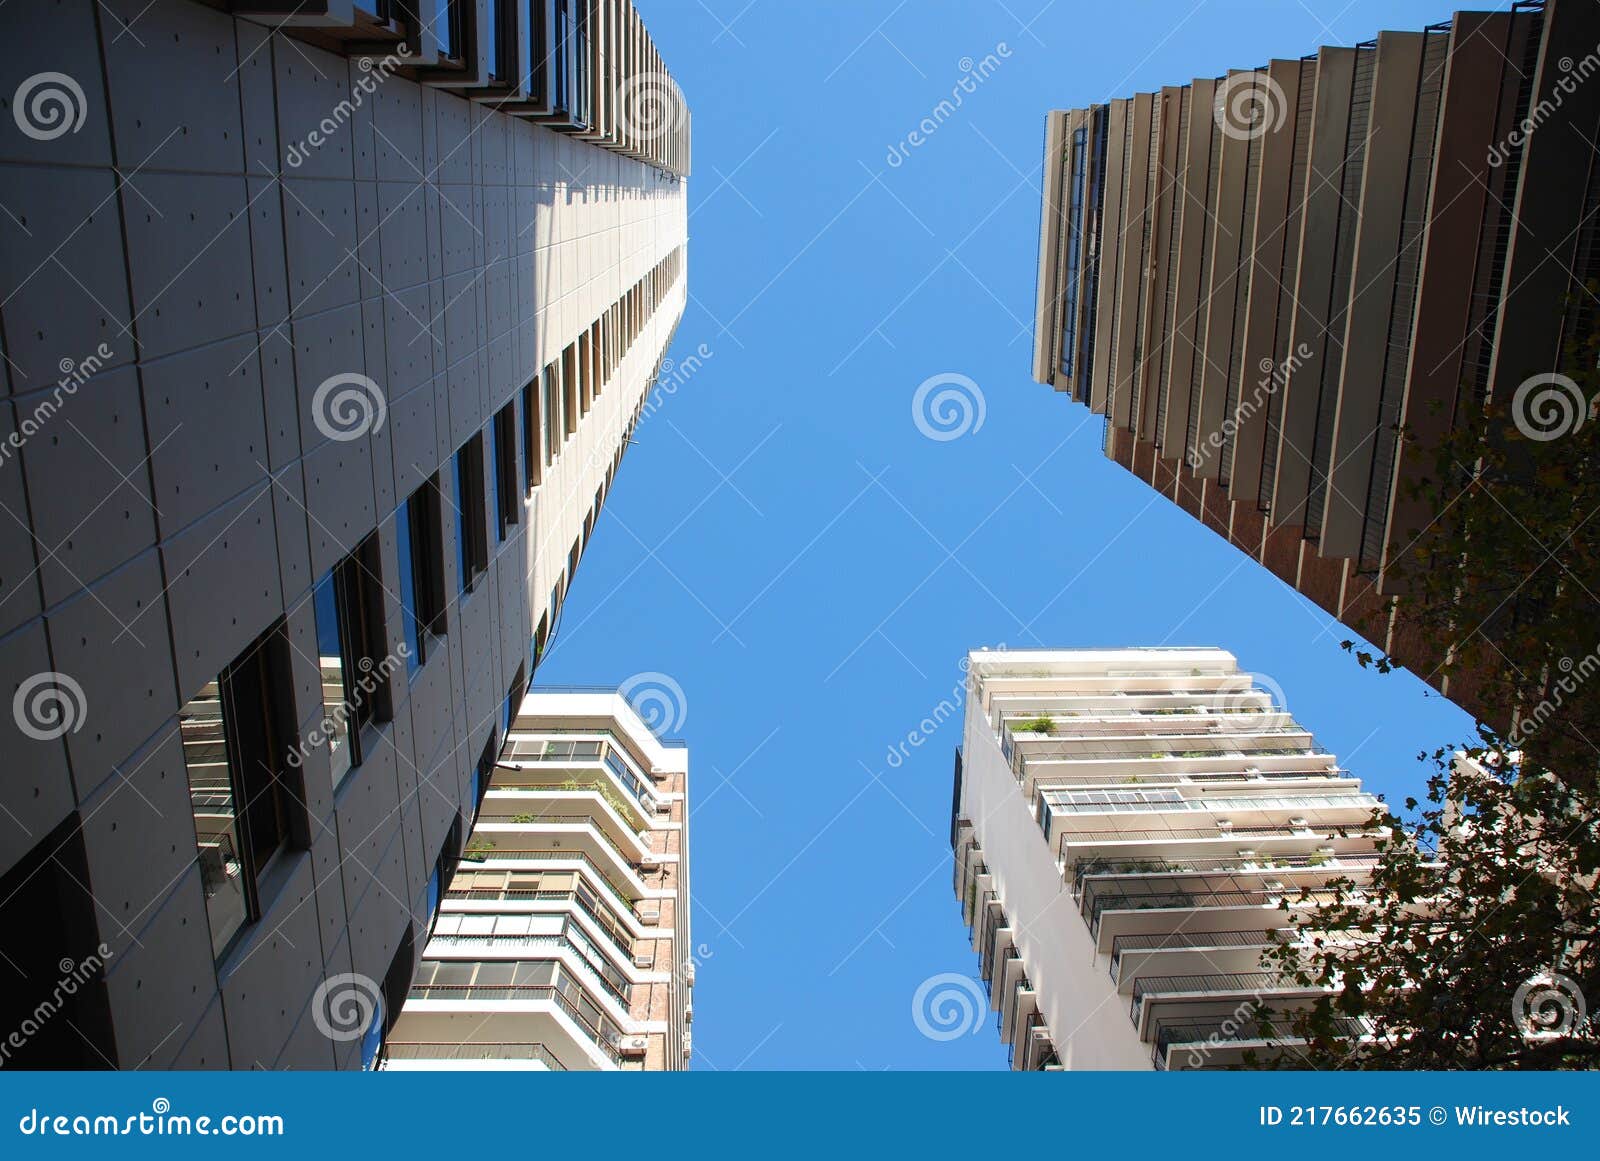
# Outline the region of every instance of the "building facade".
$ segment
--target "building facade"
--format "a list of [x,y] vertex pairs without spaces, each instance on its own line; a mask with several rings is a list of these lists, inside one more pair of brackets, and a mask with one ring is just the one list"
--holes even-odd
[[1524,382],[1558,371],[1565,344],[1593,327],[1595,298],[1583,288],[1600,274],[1599,91],[1586,81],[1600,66],[1600,9],[1586,0],[1543,0],[1496,12],[1465,12],[1420,32],[1382,32],[1375,40],[1048,116],[1032,375],[1105,417],[1105,454],[1482,718],[1504,727],[1511,707],[1479,704],[1470,676],[1441,679],[1437,648],[1406,630],[1404,555],[1434,515],[1406,486],[1433,466],[1433,444],[1487,400],[1510,400]]
[[1296,988],[1262,967],[1262,954],[1276,937],[1298,938],[1294,923],[1331,896],[1318,886],[1337,876],[1360,882],[1375,861],[1374,798],[1227,653],[1218,648],[972,652],[962,749],[957,754],[951,830],[956,892],[1015,1069],[1192,1069],[1237,1065],[1246,1053],[1294,1053],[1281,1017],[1320,994]]
[[529,693],[516,713],[455,873],[449,879],[405,1006],[381,1050],[388,1069],[683,1069],[689,1059],[694,961],[690,953],[687,751],[659,741],[616,692]]
[[547,639],[684,304],[688,110],[626,0],[426,4],[357,0],[279,4],[61,0],[0,11],[10,55],[0,80],[10,113],[0,121],[0,325],[4,348],[0,409],[0,684],[12,712],[0,715],[0,915],[14,933],[0,975],[21,1036],[4,1046],[4,1064],[35,1067],[330,1068],[367,1064],[377,1028],[333,1028],[319,1007],[336,981],[372,981],[386,1022],[401,1008],[446,879]]

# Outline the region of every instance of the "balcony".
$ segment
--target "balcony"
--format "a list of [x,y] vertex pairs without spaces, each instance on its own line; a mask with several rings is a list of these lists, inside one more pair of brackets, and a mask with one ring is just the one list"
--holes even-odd
[[498,890],[467,889],[459,890],[452,887],[445,892],[445,899],[454,902],[527,902],[531,903],[556,902],[573,904],[592,920],[604,934],[611,945],[627,960],[633,955],[633,940],[625,925],[618,917],[610,914],[577,890],[521,890],[509,888]]
[[1081,895],[1084,880],[1091,877],[1098,878],[1217,874],[1226,876],[1287,871],[1338,874],[1365,871],[1377,863],[1379,855],[1372,853],[1314,852],[1310,854],[1183,858],[1090,858],[1073,862],[1067,867],[1066,878],[1075,898]]
[[545,1070],[566,1072],[566,1068],[548,1047],[542,1043],[389,1041],[384,1044],[379,1059],[379,1069],[392,1069],[398,1061],[430,1062],[419,1067],[430,1070],[443,1062],[495,1062],[491,1067],[498,1069],[513,1067],[512,1061],[540,1066]]
[[[1158,1021],[1154,1040],[1153,1061],[1157,1069],[1212,1067],[1240,1063],[1246,1051],[1253,1050],[1271,1053],[1290,1049],[1301,1041],[1268,1022],[1245,1017],[1225,1016],[1198,1020]],[[1342,1034],[1359,1038],[1370,1031],[1363,1021],[1351,1018],[1339,1018],[1335,1021]],[[1188,1050],[1186,1057],[1178,1057],[1181,1050]]]
[[413,984],[408,991],[408,1001],[485,1002],[501,1001],[522,1004],[551,1004],[576,1024],[586,1039],[614,1064],[620,1067],[622,1057],[616,1041],[620,1039],[620,1033],[602,1031],[602,1027],[583,1014],[579,1007],[559,987],[539,984]]
[[632,985],[625,975],[605,960],[584,936],[575,937],[570,928],[566,933],[555,935],[538,934],[510,935],[463,933],[433,934],[424,953],[428,958],[439,960],[447,958],[440,951],[454,951],[464,953],[458,958],[492,960],[553,958],[562,951],[570,951],[576,959],[562,961],[569,968],[575,966],[588,983],[592,983],[617,1004],[621,1015],[628,1015]]
[[[631,910],[636,899],[643,897],[645,889],[640,882],[632,896],[628,895],[595,861],[578,849],[555,849],[501,848],[489,845],[486,840],[482,840],[475,834],[461,860],[462,864],[485,864],[490,861],[502,860],[517,863],[579,863],[593,875],[596,882],[604,886],[626,910]],[[637,880],[630,867],[630,878]],[[473,843],[481,844],[474,848]]]

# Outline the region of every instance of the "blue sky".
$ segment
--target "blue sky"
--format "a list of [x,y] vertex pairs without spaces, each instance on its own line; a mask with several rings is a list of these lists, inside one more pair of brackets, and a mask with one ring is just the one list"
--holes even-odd
[[[926,1040],[911,1020],[912,994],[932,974],[978,969],[952,893],[948,824],[957,716],[896,768],[887,754],[958,685],[967,648],[1218,644],[1282,688],[1295,715],[1376,791],[1401,799],[1424,782],[1417,752],[1468,736],[1469,720],[1410,676],[1362,672],[1338,646],[1346,630],[1100,454],[1099,420],[1029,378],[1044,111],[1081,105],[1448,18],[1447,4],[1391,0],[1303,5],[1290,0],[1084,3],[778,3],[774,0],[636,0],[694,112],[688,308],[672,352],[683,382],[639,429],[572,589],[541,683],[619,684],[639,672],[665,672],[685,690],[691,769],[696,1068],[1005,1068],[993,1021],[954,1042]],[[916,388],[936,374],[970,377],[985,401],[982,426],[953,441],[927,439],[912,420]],[[949,119],[892,167],[888,154],[990,53],[998,63]]]

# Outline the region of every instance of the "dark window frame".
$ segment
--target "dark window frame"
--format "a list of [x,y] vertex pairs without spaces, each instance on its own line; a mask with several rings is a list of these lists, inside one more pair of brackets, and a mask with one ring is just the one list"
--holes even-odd
[[457,450],[454,459],[457,493],[456,501],[457,533],[458,588],[461,593],[472,593],[478,579],[487,571],[488,553],[483,432],[478,432]]

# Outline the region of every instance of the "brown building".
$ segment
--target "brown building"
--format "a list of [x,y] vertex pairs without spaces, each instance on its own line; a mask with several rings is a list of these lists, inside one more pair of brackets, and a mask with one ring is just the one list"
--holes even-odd
[[1498,12],[1467,12],[1418,32],[1382,32],[1375,40],[1048,116],[1033,376],[1105,417],[1105,454],[1485,720],[1502,724],[1510,707],[1478,704],[1472,690],[1442,679],[1427,647],[1407,635],[1399,561],[1431,516],[1402,487],[1425,463],[1423,449],[1484,400],[1509,398],[1529,378],[1556,370],[1564,342],[1589,324],[1592,296],[1571,307],[1568,298],[1600,273],[1595,142],[1600,139],[1600,7],[1587,0],[1545,0]]

